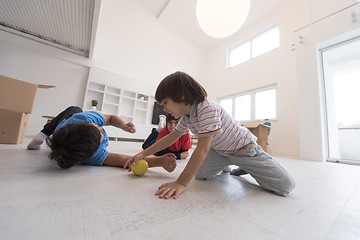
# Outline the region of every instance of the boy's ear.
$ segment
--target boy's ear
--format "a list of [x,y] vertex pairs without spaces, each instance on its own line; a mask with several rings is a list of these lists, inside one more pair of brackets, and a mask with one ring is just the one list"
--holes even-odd
[[187,104],[185,100],[185,97],[186,96],[182,95],[181,99],[184,104],[185,102],[186,106]]
[[184,104],[185,102],[185,106],[190,105],[192,104],[186,102],[185,100],[185,96],[183,95],[182,94],[181,100]]

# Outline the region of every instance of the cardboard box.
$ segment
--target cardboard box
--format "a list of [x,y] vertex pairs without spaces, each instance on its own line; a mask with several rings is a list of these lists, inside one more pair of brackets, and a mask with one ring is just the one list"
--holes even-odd
[[23,142],[27,125],[29,117],[29,114],[27,113],[13,111],[0,109],[0,144],[18,144]]
[[247,128],[258,138],[257,142],[262,148],[265,152],[267,152],[268,138],[269,131],[270,127],[262,124],[243,124],[243,126]]
[[23,141],[29,116],[32,111],[33,105],[35,100],[36,92],[38,88],[48,88],[55,87],[48,85],[38,85],[3,76],[0,75],[0,143],[18,144]]
[[36,93],[38,86],[35,84],[30,83],[3,76],[0,76],[0,109],[10,110],[20,112],[31,113]]

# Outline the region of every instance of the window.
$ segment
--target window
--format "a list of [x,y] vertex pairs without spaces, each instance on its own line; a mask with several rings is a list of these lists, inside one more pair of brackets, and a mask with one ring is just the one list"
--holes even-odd
[[280,45],[279,26],[277,25],[257,35],[250,38],[250,40],[241,43],[229,49],[228,54],[228,61],[227,68],[233,67],[251,59],[261,55],[274,49],[279,47]]
[[252,56],[253,58],[263,54],[272,50],[279,47],[280,46],[279,31],[279,27],[277,26],[253,38],[252,43]]
[[237,94],[232,96],[219,99],[220,105],[232,116],[239,121],[252,121],[270,119],[276,119],[276,89],[274,85],[262,88],[249,91],[242,93]]
[[250,41],[243,43],[231,49],[229,55],[229,66],[235,66],[243,62],[250,60],[251,56],[250,49]]
[[232,115],[233,103],[232,99],[224,99],[226,100],[222,100],[220,103],[220,104],[223,108],[226,111],[230,114]]
[[251,120],[251,96],[252,95],[248,94],[246,95],[235,97],[235,107],[236,105],[234,116],[236,120],[248,121]]
[[263,90],[265,91],[260,91],[255,93],[255,119],[266,119],[275,118],[276,116],[276,102],[275,89],[273,88],[274,89]]

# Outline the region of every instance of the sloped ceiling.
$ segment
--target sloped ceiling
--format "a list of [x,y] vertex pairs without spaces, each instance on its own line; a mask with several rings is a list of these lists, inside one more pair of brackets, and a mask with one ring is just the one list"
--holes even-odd
[[[228,40],[232,36],[222,39],[217,39],[209,37],[201,30],[196,18],[196,0],[136,0],[142,5],[163,24],[169,28],[172,31],[189,40],[202,50],[206,52],[210,51],[218,45]],[[287,1],[285,0],[251,0],[251,7],[248,18],[239,31],[247,27],[269,14],[281,5]]]

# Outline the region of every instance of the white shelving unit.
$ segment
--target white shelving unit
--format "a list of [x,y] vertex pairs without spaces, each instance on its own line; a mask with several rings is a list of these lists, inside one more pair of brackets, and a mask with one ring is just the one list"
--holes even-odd
[[137,132],[134,134],[127,133],[113,127],[105,127],[109,137],[131,138],[146,139],[152,129],[151,120],[152,112],[154,104],[154,98],[152,94],[156,91],[154,86],[119,75],[95,68],[91,68],[90,71],[84,101],[83,108],[86,112],[91,110],[91,100],[98,100],[97,110],[103,114],[116,115],[120,117],[127,122],[133,122],[137,128]]

